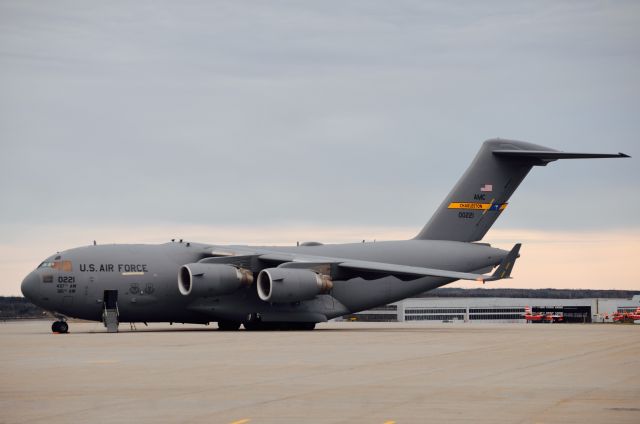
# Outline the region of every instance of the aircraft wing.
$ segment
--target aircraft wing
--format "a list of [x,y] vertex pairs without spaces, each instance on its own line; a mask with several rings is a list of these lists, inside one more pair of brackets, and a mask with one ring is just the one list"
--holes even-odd
[[[376,262],[356,260],[338,260],[330,262],[324,261],[320,258],[316,261],[296,261],[294,258],[292,261],[284,262],[279,267],[294,268],[319,268],[325,265],[333,265],[343,269],[396,276],[402,279],[427,277],[439,277],[455,279],[483,281],[493,281],[505,278],[509,278],[518,255],[521,244],[517,243],[499,265],[492,275],[479,274],[437,269]],[[267,260],[272,260],[276,259],[275,255],[265,255]]]
[[332,275],[346,272],[352,276],[363,275],[394,276],[403,280],[427,277],[439,277],[455,279],[483,281],[493,281],[505,278],[509,278],[515,262],[518,256],[521,244],[517,243],[511,250],[491,275],[480,274],[438,269],[377,262],[347,259],[333,258],[284,252],[250,252],[246,250],[228,251],[227,255],[205,259],[201,262],[216,263],[230,263],[240,265],[245,263],[248,267],[254,258],[262,262],[273,263],[278,267],[287,268],[305,268]]

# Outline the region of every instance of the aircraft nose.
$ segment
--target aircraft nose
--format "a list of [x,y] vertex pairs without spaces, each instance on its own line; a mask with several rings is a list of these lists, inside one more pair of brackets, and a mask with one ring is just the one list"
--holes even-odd
[[40,277],[35,272],[31,272],[30,274],[26,276],[21,285],[21,290],[25,298],[31,300],[35,299],[37,294]]

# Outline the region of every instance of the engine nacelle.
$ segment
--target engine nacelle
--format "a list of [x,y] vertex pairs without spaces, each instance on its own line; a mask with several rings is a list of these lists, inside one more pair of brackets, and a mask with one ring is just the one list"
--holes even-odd
[[316,295],[329,292],[333,288],[333,283],[329,276],[320,274],[308,269],[282,268],[269,268],[261,271],[258,277],[257,289],[260,299],[271,303],[292,302],[308,300],[313,299]]
[[196,263],[181,266],[178,276],[178,286],[180,293],[184,295],[201,296],[213,296],[229,294],[234,292],[243,286],[250,286],[253,282],[253,273],[248,270],[224,264]]

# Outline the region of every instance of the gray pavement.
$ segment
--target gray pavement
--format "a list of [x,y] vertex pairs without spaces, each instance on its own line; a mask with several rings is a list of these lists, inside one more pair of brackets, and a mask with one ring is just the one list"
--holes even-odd
[[353,323],[328,323],[311,332],[218,332],[203,326],[152,324],[133,333],[124,324],[120,334],[106,334],[100,323],[70,323],[71,334],[51,335],[48,321],[0,323],[0,423],[178,423],[399,423],[451,422],[522,423],[640,423],[640,325],[581,325]]

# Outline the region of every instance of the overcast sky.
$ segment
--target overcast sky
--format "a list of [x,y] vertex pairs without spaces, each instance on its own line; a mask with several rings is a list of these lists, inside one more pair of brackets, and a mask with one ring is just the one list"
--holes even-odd
[[[638,215],[640,208],[640,3],[576,1],[523,2],[329,1],[49,2],[0,0],[0,274],[0,294],[19,293],[19,280],[47,254],[97,239],[108,241],[159,241],[186,234],[204,242],[289,243],[298,238],[328,241],[415,235],[471,161],[482,141],[492,137],[515,138],[567,151],[624,152],[637,158],[623,160],[567,161],[532,170],[497,223],[496,230],[569,234],[568,239],[616,234],[624,239],[625,252],[640,255]],[[640,286],[628,276],[624,287]],[[501,247],[509,248],[515,240],[503,240]],[[239,229],[235,238],[227,230]]]

